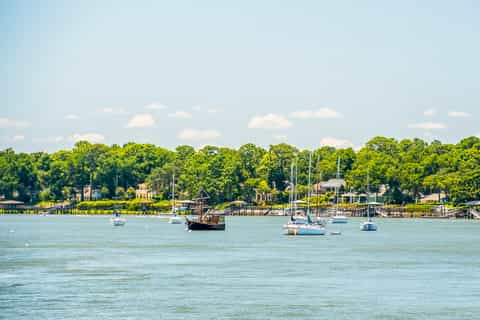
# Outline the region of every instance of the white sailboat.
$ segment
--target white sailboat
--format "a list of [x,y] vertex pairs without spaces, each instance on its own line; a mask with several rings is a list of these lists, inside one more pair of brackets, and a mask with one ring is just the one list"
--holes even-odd
[[172,215],[169,219],[168,223],[171,224],[182,224],[183,222],[183,221],[176,213],[175,192],[175,174],[173,174],[172,183],[172,197],[173,201],[172,206]]
[[[118,210],[116,205],[113,206],[114,212],[114,216],[110,218],[110,222],[111,222],[113,226],[124,226],[126,223],[126,219],[121,217],[120,218],[120,213]],[[117,199],[117,190],[118,180],[118,176],[116,176],[115,179],[115,197],[113,198]]]
[[[372,207],[378,203],[376,201],[371,203],[370,200],[367,206],[367,221],[365,221],[361,224],[360,229],[362,231],[377,231],[378,227],[377,226],[373,221],[370,214],[372,210]],[[367,169],[367,195],[369,195],[369,169]]]
[[[294,214],[292,211],[292,215],[290,219],[290,222],[284,225],[285,235],[326,235],[327,231],[324,226],[313,222],[310,218],[310,208],[311,186],[311,155],[310,153],[309,164],[308,184],[307,199],[307,209],[306,213],[303,218],[305,220],[301,220],[298,218],[294,218]],[[296,197],[295,186],[293,183],[293,179],[291,176],[291,185],[292,189],[291,191],[292,197],[291,208],[296,208],[296,204],[297,200]],[[296,183],[297,176],[295,176],[295,181]],[[293,168],[292,173],[293,175]],[[303,223],[299,222],[302,221]]]
[[[347,216],[338,214],[338,205],[339,191],[339,187],[337,186],[335,187],[336,199],[335,212],[331,219],[331,223],[338,224],[344,224],[348,222]],[[340,178],[340,157],[338,157],[337,162],[337,172],[336,176],[337,182]]]

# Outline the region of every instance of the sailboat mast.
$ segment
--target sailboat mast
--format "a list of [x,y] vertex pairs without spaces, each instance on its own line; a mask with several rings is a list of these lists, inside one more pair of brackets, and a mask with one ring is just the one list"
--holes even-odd
[[338,211],[338,203],[339,189],[338,185],[340,177],[340,157],[338,157],[337,160],[337,171],[336,175],[337,183],[335,187],[336,197],[336,205],[335,212],[337,215]]
[[176,213],[175,208],[175,174],[173,174],[172,179],[172,196],[173,200],[172,205],[172,213],[174,214]]
[[369,165],[367,168],[367,202],[368,200],[367,209],[367,218],[369,221],[370,217],[370,197],[369,180]]
[[307,198],[307,215],[310,214],[310,205],[311,187],[311,170],[312,158],[312,154],[310,151],[309,158],[309,163],[308,180]]
[[295,160],[295,184],[293,188],[293,198],[294,198],[293,202],[295,205],[295,213],[297,210],[297,206],[298,194],[297,190],[298,176],[298,164]]
[[294,165],[293,160],[291,164],[290,179],[289,183],[290,187],[289,198],[290,211],[292,211],[289,213],[292,213],[293,207],[293,172]]

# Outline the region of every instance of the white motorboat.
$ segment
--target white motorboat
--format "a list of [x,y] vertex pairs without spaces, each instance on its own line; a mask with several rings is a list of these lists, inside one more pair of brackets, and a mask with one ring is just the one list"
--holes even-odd
[[126,224],[126,220],[125,218],[117,217],[112,217],[110,220],[113,226],[124,226]]
[[361,224],[360,229],[362,231],[377,231],[377,225],[372,221],[366,221]]
[[344,224],[348,222],[348,218],[346,216],[340,215],[335,215],[331,218],[330,222],[334,224]]
[[116,207],[114,207],[114,216],[110,218],[110,222],[111,222],[113,226],[124,226],[126,223],[126,219],[121,217],[120,218],[120,214]]
[[168,223],[171,224],[180,224],[184,223],[184,220],[180,217],[175,215],[170,217]]

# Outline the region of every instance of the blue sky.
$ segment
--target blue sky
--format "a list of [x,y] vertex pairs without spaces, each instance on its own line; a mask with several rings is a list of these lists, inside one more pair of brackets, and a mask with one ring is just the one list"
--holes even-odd
[[463,137],[480,134],[480,40],[480,4],[475,1],[244,1],[207,1],[75,1],[1,1],[0,7],[0,148],[12,147],[19,151],[51,151],[71,147],[79,138],[102,143],[151,142],[170,149],[182,143],[197,146],[208,144],[236,147],[248,142],[264,145],[285,142],[304,148],[330,145],[359,147],[373,136],[382,135],[399,139],[417,137],[454,143]]

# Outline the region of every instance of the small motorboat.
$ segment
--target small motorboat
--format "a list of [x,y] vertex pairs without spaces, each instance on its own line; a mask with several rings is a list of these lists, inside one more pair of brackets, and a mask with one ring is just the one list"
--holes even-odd
[[110,220],[113,226],[124,226],[126,222],[126,219],[118,217],[112,217]]
[[373,221],[369,220],[370,221],[366,221],[361,224],[360,229],[362,231],[377,231],[377,226]]
[[180,217],[175,214],[176,215],[171,216],[169,219],[168,223],[171,224],[182,224],[184,221]]
[[346,216],[340,215],[334,215],[333,217],[332,215],[330,222],[333,224],[344,224],[348,222],[348,218]]
[[118,208],[114,208],[114,216],[110,218],[110,222],[111,222],[113,226],[124,226],[126,223],[126,219],[121,217],[120,218],[120,214],[117,209]]

